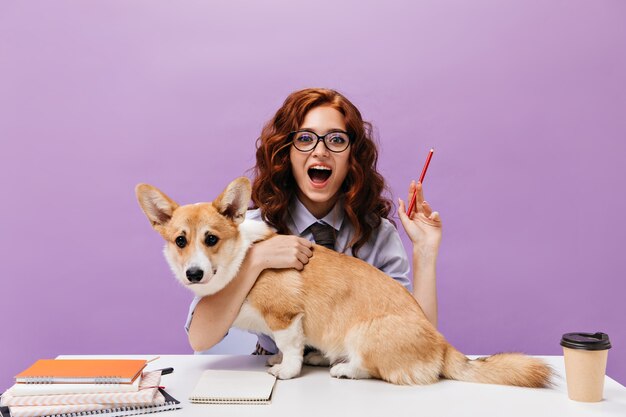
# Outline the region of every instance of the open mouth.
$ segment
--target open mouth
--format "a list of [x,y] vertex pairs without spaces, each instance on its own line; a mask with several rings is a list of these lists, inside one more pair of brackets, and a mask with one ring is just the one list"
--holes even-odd
[[332,173],[332,169],[328,167],[324,166],[314,166],[309,168],[307,172],[309,177],[314,184],[320,185],[325,183],[330,177]]

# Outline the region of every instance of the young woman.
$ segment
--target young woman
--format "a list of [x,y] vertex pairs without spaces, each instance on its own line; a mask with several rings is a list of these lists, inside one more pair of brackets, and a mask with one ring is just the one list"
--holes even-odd
[[[377,148],[371,136],[371,125],[363,120],[357,108],[337,91],[325,89],[306,89],[292,93],[264,128],[257,142],[257,161],[252,189],[252,199],[257,208],[248,211],[247,218],[262,220],[277,229],[280,235],[254,245],[250,250],[237,276],[228,286],[218,293],[192,302],[186,326],[192,348],[197,352],[209,349],[223,338],[234,321],[247,294],[262,271],[268,268],[303,268],[313,254],[312,241],[329,246],[340,252],[357,257],[378,268],[411,290],[432,324],[437,325],[437,301],[435,281],[435,266],[441,235],[441,220],[423,199],[421,184],[410,183],[409,198],[417,191],[417,204],[410,216],[406,215],[404,202],[399,199],[399,218],[413,245],[413,275],[409,279],[409,262],[397,230],[388,218],[393,203],[381,195],[386,188],[383,178],[377,171]],[[269,335],[260,335],[256,353],[276,353],[276,347]]]

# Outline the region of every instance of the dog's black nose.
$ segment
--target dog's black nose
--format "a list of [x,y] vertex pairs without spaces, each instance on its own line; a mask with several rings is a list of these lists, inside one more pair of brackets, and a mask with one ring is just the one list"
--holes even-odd
[[203,277],[203,270],[199,268],[191,268],[186,271],[186,275],[189,281],[193,283],[195,283],[201,281]]

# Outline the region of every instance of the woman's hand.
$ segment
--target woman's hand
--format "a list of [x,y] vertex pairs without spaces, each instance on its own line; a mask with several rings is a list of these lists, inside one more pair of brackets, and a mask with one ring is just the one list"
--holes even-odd
[[269,269],[275,269],[294,268],[298,270],[302,270],[313,254],[312,248],[313,244],[308,240],[297,236],[289,235],[276,235],[269,239],[254,244],[250,250],[250,255],[253,259],[253,264],[262,270]]
[[406,215],[405,203],[399,198],[399,216],[403,226],[407,234],[413,243],[414,249],[420,257],[425,257],[432,256],[436,257],[441,240],[442,234],[442,224],[438,212],[432,210],[428,203],[424,200],[422,188],[422,184],[412,181],[409,187],[408,198],[409,202],[413,195],[417,191],[415,206],[410,214]]

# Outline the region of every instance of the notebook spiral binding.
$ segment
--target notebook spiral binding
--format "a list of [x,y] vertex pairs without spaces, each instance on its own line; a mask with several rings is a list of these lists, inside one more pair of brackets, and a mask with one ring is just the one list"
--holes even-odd
[[190,402],[198,404],[250,404],[248,405],[256,404],[266,404],[272,401],[267,399],[245,398],[227,398],[223,399],[217,398],[195,397],[189,397]]
[[172,410],[181,407],[174,407],[165,409],[165,407],[171,406],[175,406],[179,403],[172,401],[168,401],[163,404],[143,406],[126,406],[102,410],[87,411],[72,413],[58,414],[47,416],[45,417],[76,417],[98,415],[105,415],[110,413],[114,413],[132,411],[134,415],[144,414],[148,414],[156,412]]
[[[89,380],[89,383],[100,384],[121,384],[123,379],[122,377],[117,376],[113,377],[107,377],[85,378],[81,378],[79,377],[67,378],[78,381],[83,380]],[[40,377],[24,377],[20,379],[20,383],[33,384],[52,384],[58,381],[59,379],[58,377],[46,376]]]

